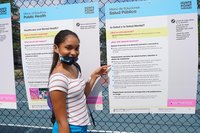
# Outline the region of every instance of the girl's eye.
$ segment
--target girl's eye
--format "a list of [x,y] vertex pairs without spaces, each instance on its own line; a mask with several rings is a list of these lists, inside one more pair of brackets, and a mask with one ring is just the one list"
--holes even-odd
[[79,51],[79,47],[78,47],[74,50]]
[[77,51],[79,51],[79,46],[75,47],[71,45],[67,45],[66,47],[65,45],[65,49],[69,50],[73,50],[73,49]]
[[70,46],[69,46],[64,47],[68,50],[70,50],[74,48]]

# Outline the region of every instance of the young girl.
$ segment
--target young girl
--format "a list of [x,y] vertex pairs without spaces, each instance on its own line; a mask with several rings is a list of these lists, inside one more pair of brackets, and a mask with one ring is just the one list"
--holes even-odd
[[56,118],[56,122],[54,124],[53,128],[52,133],[87,133],[87,126],[89,123],[89,119],[86,102],[86,98],[89,94],[97,78],[104,74],[107,74],[107,68],[110,67],[106,65],[98,68],[93,72],[87,82],[84,80],[80,71],[77,67],[76,62],[78,60],[79,50],[79,45],[80,41],[77,35],[73,32],[69,30],[62,30],[55,36],[54,43],[54,49],[52,67],[51,66],[49,81],[49,88],[50,98],[53,110]]

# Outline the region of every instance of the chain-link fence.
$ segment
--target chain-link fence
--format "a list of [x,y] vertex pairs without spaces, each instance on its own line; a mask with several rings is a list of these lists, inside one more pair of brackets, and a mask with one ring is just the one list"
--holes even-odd
[[[19,27],[19,12],[19,8],[38,7],[71,4],[77,3],[94,2],[90,0],[20,0],[10,1],[6,0],[12,3],[12,10],[13,18],[12,16],[13,32],[14,45],[15,75],[15,79],[17,98],[17,110],[5,109],[0,109],[0,133],[50,133],[51,131],[52,124],[50,120],[51,116],[51,112],[46,110],[29,110],[27,100],[21,64],[20,50]],[[149,133],[200,133],[200,81],[198,82],[197,99],[197,109],[196,113],[192,115],[190,114],[109,114],[108,88],[106,78],[102,78],[103,102],[103,111],[92,111],[93,116],[95,120],[96,126],[89,126],[89,132],[126,132]],[[105,26],[105,19],[104,8],[106,3],[123,2],[130,0],[104,0],[99,2],[100,20],[100,28],[101,51],[101,63],[105,65],[106,59],[106,49]],[[5,1],[1,0],[1,2],[7,2]],[[139,1],[137,0],[131,0],[132,1]]]

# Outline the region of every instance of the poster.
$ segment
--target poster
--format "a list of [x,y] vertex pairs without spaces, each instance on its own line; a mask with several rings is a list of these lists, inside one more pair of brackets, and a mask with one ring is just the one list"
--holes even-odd
[[[48,90],[47,86],[48,78],[52,60],[52,56],[54,37],[60,30],[68,29],[74,31],[79,36],[80,42],[80,53],[78,62],[81,66],[81,70],[86,80],[87,80],[93,70],[100,66],[100,59],[99,36],[99,22],[98,15],[99,15],[97,3],[85,3],[83,4],[77,4],[58,6],[51,7],[33,8],[26,8],[20,10],[21,26],[21,36],[22,56],[24,73],[26,89],[29,105],[29,109],[49,109],[46,102]],[[95,109],[102,110],[102,100],[101,87],[96,87],[92,93],[87,102]]]
[[0,60],[1,64],[0,75],[0,108],[17,109],[16,100],[15,83],[14,68],[13,52],[12,41],[12,36],[11,17],[11,13],[10,4],[6,3],[7,4],[0,4],[0,47],[1,45],[0,54]]
[[107,49],[107,58],[108,64],[112,66],[109,76],[110,80],[109,89],[110,111],[112,113],[178,113],[191,114],[195,113],[197,85],[198,64],[197,11],[197,0],[191,0],[187,1],[183,0],[170,1],[156,0],[146,0],[144,1],[139,1],[123,3],[107,4],[105,9],[106,19]]

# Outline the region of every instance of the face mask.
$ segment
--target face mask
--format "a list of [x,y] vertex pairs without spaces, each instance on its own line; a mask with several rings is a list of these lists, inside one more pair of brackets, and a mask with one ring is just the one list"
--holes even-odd
[[66,65],[71,65],[75,63],[78,59],[77,57],[61,56],[59,57],[62,62],[68,64]]

